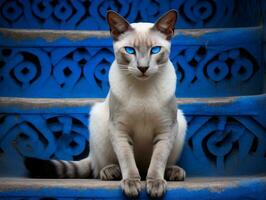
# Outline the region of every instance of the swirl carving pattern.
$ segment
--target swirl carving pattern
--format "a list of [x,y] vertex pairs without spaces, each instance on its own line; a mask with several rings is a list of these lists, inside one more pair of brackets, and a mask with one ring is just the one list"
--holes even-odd
[[[199,170],[195,174],[219,175],[232,174],[239,175],[245,171],[245,173],[258,173],[258,171],[263,171],[263,167],[259,167],[264,165],[266,152],[266,136],[265,138],[266,129],[263,124],[263,120],[249,116],[187,116],[189,130],[187,134],[185,149],[180,162],[184,165],[188,166],[188,171],[195,167]],[[208,172],[204,171],[207,168],[199,166],[208,166]],[[258,167],[254,167],[255,163],[257,163]]]
[[[101,97],[105,97],[109,89],[108,74],[110,66],[114,58],[111,48],[81,47],[75,48],[4,48],[0,49],[0,84],[3,89],[0,93],[10,93],[2,96],[21,96],[26,96],[35,97]],[[11,88],[15,90],[10,91]]]
[[0,1],[0,27],[21,28],[69,29],[99,30],[108,29],[105,16],[107,10],[111,9],[116,11],[126,18],[131,22],[146,21],[153,22],[161,15],[170,9],[175,9],[179,11],[180,15],[180,19],[177,28],[191,28],[235,26],[243,26],[256,25],[261,22],[258,17],[253,13],[258,13],[260,6],[256,1],[242,0],[244,1],[234,0],[166,0],[162,1],[156,0],[129,0],[125,1],[121,0],[103,0],[91,1],[77,0],[73,1],[69,0],[8,0]]
[[178,81],[182,84],[183,83],[195,83],[200,80],[209,81],[216,83],[229,80],[239,82],[245,82],[249,80],[257,71],[259,67],[257,62],[247,50],[242,48],[236,48],[228,49],[220,51],[207,50],[204,46],[197,46],[193,47],[184,49],[183,48],[175,49],[175,55],[173,55],[172,59],[175,64]]
[[[188,130],[184,149],[180,161],[181,166],[185,167],[188,173],[192,175],[235,175],[265,172],[266,138],[266,130],[263,110],[260,110],[257,116],[243,115],[204,115],[204,113],[200,115],[186,115],[188,123]],[[74,160],[83,158],[89,153],[88,140],[89,136],[88,129],[88,114],[40,114],[0,114],[0,151],[6,155],[11,156],[19,155],[36,157],[44,159],[56,158],[57,159]]]
[[37,114],[33,115],[27,114],[1,114],[0,119],[1,123],[0,124],[0,147],[4,152],[6,154],[11,156],[14,155],[19,154],[23,156],[38,157],[44,159],[49,159],[53,158],[71,160],[83,155],[84,151],[87,151],[88,141],[88,114],[73,114],[69,115],[65,114],[60,115],[46,114]]
[[[114,59],[113,50],[109,47],[73,47],[43,48],[0,48],[0,88],[1,86],[0,96],[59,97],[105,97],[109,91],[108,75],[109,69]],[[236,95],[244,95],[240,91],[244,91],[245,95],[249,93],[254,94],[261,92],[260,88],[254,87],[258,81],[260,67],[256,58],[245,48],[230,48],[219,50],[206,49],[204,46],[181,46],[174,45],[172,48],[172,53],[170,57],[176,69],[177,79],[177,87],[176,96],[182,96],[187,97],[190,93],[194,96],[213,96],[220,94],[225,96]],[[237,87],[232,88],[230,85],[238,86],[240,84],[243,90],[239,91]],[[198,88],[206,88],[205,92],[199,91]]]

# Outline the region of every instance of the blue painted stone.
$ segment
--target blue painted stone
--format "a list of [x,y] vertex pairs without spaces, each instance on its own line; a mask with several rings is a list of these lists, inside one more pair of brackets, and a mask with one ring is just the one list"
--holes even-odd
[[[108,75],[110,66],[114,59],[112,45],[112,41],[108,34],[99,38],[95,35],[84,37],[83,33],[74,32],[81,37],[72,38],[63,32],[57,36],[51,31],[48,36],[37,34],[33,35],[23,32],[19,34],[11,30],[2,30],[0,33],[0,75],[3,79],[0,79],[0,96],[32,97],[67,98],[85,98],[106,97],[109,90]],[[176,36],[172,39],[172,48],[170,58],[173,63],[176,70],[177,78],[177,84],[176,97],[217,97],[260,94],[263,93],[264,70],[263,59],[262,39],[261,36],[263,31],[262,27],[253,27],[251,28],[245,28],[194,30],[177,30]]]
[[[217,99],[202,99],[180,100],[179,106],[185,113],[188,123],[188,129],[184,149],[179,164],[186,169],[188,176],[215,176],[248,175],[266,173],[266,161],[265,157],[266,149],[266,95],[253,95],[255,96],[233,97]],[[38,99],[38,105],[34,99],[18,99],[12,103],[10,99],[0,98],[0,148],[3,152],[2,157],[0,155],[0,164],[7,162],[12,157],[31,156],[46,159],[54,158],[58,159],[75,160],[82,158],[88,153],[88,149],[85,148],[88,144],[89,135],[87,127],[89,122],[89,112],[92,102],[90,99],[84,100],[57,100],[50,99],[50,101]],[[9,174],[18,172],[17,165],[8,167]],[[6,175],[8,171],[0,170],[2,175]]]
[[[56,200],[95,199],[127,199],[123,194],[119,186],[119,181],[102,181],[78,179],[78,180],[62,180],[20,179],[16,179],[0,178],[0,199],[14,199],[37,200],[52,199]],[[265,200],[266,182],[265,176],[257,177],[259,176],[252,176],[248,177],[222,178],[211,179],[205,178],[192,178],[188,179],[183,182],[168,182],[168,186],[167,191],[163,199],[185,199],[192,200],[196,199],[207,200],[213,199],[214,200],[240,200],[244,199]],[[143,182],[142,190],[138,199],[150,199],[147,195]]]
[[145,21],[153,22],[165,12],[171,9],[175,9],[179,11],[179,20],[175,28],[195,28],[218,27],[230,27],[255,26],[260,24],[262,14],[262,5],[263,1],[259,0],[242,0],[240,5],[238,0],[176,0],[166,0],[162,1],[148,0],[129,0],[125,1],[117,0],[110,1],[106,0],[89,1],[77,0],[73,1],[67,0],[60,1],[34,0],[32,1],[28,0],[18,1],[2,0],[0,3],[0,27],[17,28],[52,29],[102,30],[108,30],[106,22],[106,12],[111,9],[116,11],[126,18],[131,22]]
[[[74,0],[51,1],[43,0],[0,0],[0,150],[0,176],[25,176],[22,165],[23,156],[32,156],[44,159],[52,158],[70,160],[78,160],[86,156],[88,151],[89,134],[88,130],[89,116],[92,100],[78,101],[71,105],[61,101],[54,98],[90,98],[105,97],[109,89],[108,76],[109,67],[113,60],[112,40],[107,34],[90,36],[85,38],[81,35],[73,39],[63,32],[59,36],[45,37],[41,32],[25,34],[17,29],[94,30],[108,30],[105,16],[108,9],[117,11],[131,22],[145,21],[153,22],[167,10],[174,8],[179,11],[178,31],[172,42],[171,59],[175,67],[177,76],[177,97],[209,97],[205,99],[182,100],[180,107],[184,110],[188,123],[188,130],[184,148],[179,164],[186,169],[188,176],[228,176],[266,174],[266,96],[263,91],[266,59],[265,41],[266,3],[262,0],[242,0],[240,5],[240,0],[168,0],[164,1],[146,0],[111,1],[105,0],[94,1]],[[234,184],[229,180],[222,188],[221,183],[207,187],[208,182],[199,182],[200,187],[193,187],[193,182],[181,187],[177,185],[170,187],[164,199],[265,199],[266,184],[265,177],[257,178],[251,176],[248,180],[241,180]],[[112,199],[125,198],[117,186],[112,188],[100,187],[89,187],[83,189],[72,187],[51,187],[52,183],[36,190],[33,179],[27,187],[22,180],[22,187],[16,189],[15,184],[0,178],[0,199],[7,199],[86,199],[105,198]],[[223,29],[180,30],[179,28],[209,28],[211,27]],[[15,97],[38,98],[21,100],[17,103]],[[140,199],[147,199],[146,192],[141,192]],[[37,99],[43,97],[49,97],[52,103],[48,100]],[[211,99],[210,97],[224,97],[220,99]],[[234,98],[225,96],[242,96]],[[12,186],[6,191],[7,186]]]

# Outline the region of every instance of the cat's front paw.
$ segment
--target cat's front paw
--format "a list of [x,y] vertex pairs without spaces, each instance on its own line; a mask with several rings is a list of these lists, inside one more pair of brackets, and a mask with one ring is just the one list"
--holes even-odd
[[141,190],[141,183],[140,179],[133,179],[127,178],[129,179],[123,179],[121,182],[121,187],[126,196],[130,198],[136,198],[138,197]]
[[147,193],[148,193],[151,198],[161,198],[164,194],[166,191],[167,186],[167,182],[163,179],[147,179],[146,184]]

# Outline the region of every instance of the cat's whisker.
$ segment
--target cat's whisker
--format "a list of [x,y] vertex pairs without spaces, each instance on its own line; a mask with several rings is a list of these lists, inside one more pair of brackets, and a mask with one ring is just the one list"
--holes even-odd
[[167,65],[167,63],[163,63],[158,65],[157,64],[158,68],[161,68]]
[[120,66],[120,69],[128,69],[128,66]]
[[129,66],[124,64],[119,64],[119,67],[121,67],[124,68],[122,67],[126,68]]

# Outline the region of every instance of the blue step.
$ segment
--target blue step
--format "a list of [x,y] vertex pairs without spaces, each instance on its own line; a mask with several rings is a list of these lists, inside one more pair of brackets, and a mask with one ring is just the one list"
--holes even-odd
[[[88,154],[89,134],[88,130],[89,112],[93,104],[103,100],[109,90],[108,73],[110,65],[114,59],[112,45],[105,17],[107,9],[115,10],[131,22],[145,21],[153,22],[166,11],[173,8],[179,11],[179,20],[177,24],[170,57],[176,70],[177,80],[177,105],[184,110],[188,124],[188,130],[183,152],[178,164],[186,170],[189,178],[184,182],[169,183],[165,199],[266,199],[266,96],[265,92],[266,34],[266,1],[262,0],[142,0],[99,0],[95,1],[73,0],[0,0],[0,199],[28,199],[32,200],[63,199],[125,199],[119,187],[119,182],[105,182],[97,180],[45,180],[18,178],[27,176],[23,163],[23,156],[30,156],[47,159],[79,160]],[[140,195],[141,199],[148,199],[144,191]]]
[[[42,200],[46,199],[61,200],[92,199],[126,199],[119,187],[119,181],[104,181],[80,179],[36,179],[14,178],[0,178],[0,198],[3,199],[16,200],[20,199],[27,200]],[[205,200],[240,200],[244,199],[261,200],[265,200],[266,182],[266,176],[251,176],[249,177],[201,178],[189,178],[184,182],[168,182],[168,188],[164,198],[168,200],[173,199],[181,199],[192,200],[196,199]],[[138,199],[150,199],[145,192],[145,182],[142,182],[142,191]]]
[[[185,145],[179,163],[187,172],[188,176],[227,176],[250,175],[266,173],[266,94],[250,96],[219,98],[186,98],[177,100],[177,105],[184,111],[188,124],[188,130]],[[103,99],[52,99],[1,97],[0,102],[0,149],[3,154],[0,154],[1,176],[11,175],[26,176],[22,166],[18,168],[19,163],[22,163],[23,156],[37,157],[44,159],[48,159],[52,158],[69,160],[80,159],[88,154],[88,134],[89,112],[92,104]]]
[[[72,31],[38,30],[0,29],[0,97],[25,97],[48,98],[105,98],[109,90],[108,73],[110,66],[114,59],[111,39],[108,31]],[[172,43],[172,48],[170,58],[175,67],[177,76],[177,84],[176,97],[218,97],[262,94],[264,90],[263,85],[265,67],[263,63],[263,48],[262,44],[263,26],[245,28],[201,29],[178,29]]]

